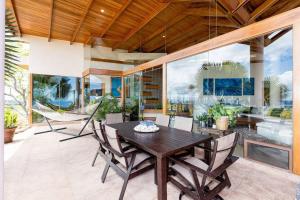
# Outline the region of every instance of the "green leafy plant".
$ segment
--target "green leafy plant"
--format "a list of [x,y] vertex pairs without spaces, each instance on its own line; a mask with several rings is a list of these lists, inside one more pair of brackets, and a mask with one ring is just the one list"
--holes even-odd
[[207,113],[202,113],[204,114],[199,115],[196,117],[198,121],[208,122],[206,121],[208,121],[208,117],[209,117]]
[[133,98],[132,98],[126,103],[125,108],[125,112],[130,114],[130,120],[138,120],[139,118],[139,99]]
[[210,108],[210,111],[212,116],[215,121],[219,119],[224,116],[226,116],[228,117],[230,126],[233,127],[236,125],[236,119],[240,109],[231,107],[226,107],[222,104],[218,103],[214,105]]
[[121,107],[119,106],[119,102],[117,98],[114,97],[109,94],[105,94],[102,98],[101,97],[102,103],[100,107],[95,114],[95,119],[98,121],[105,119],[106,115],[106,114],[111,113],[118,113],[122,111]]
[[5,15],[5,60],[4,64],[5,68],[5,79],[7,79],[14,76],[15,73],[19,66],[18,61],[19,63],[19,52],[20,54],[19,47],[20,42],[16,37],[16,25],[15,20],[12,13],[11,13],[9,9],[7,9]]
[[6,129],[12,128],[16,128],[17,126],[18,121],[18,117],[17,113],[12,110],[13,109],[7,108],[5,109],[4,118],[4,124]]

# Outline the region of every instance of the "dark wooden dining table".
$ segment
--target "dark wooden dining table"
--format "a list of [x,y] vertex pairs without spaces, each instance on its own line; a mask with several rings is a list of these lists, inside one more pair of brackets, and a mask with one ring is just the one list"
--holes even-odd
[[[138,122],[126,122],[124,123],[112,124],[108,126],[113,128],[118,129],[118,134],[130,143],[147,152],[155,156],[156,156],[157,166],[157,176],[158,196],[157,200],[167,200],[167,184],[168,174],[167,170],[168,162],[168,156],[170,156],[185,149],[188,149],[196,145],[201,143],[210,148],[212,137],[207,135],[203,135],[189,132],[169,127],[159,126],[160,130],[154,133],[140,133],[134,131],[134,127],[140,123]],[[206,152],[207,160],[210,154]]]

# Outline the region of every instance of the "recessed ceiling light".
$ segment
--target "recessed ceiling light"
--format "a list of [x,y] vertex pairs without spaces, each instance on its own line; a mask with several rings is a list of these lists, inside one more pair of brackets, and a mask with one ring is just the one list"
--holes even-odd
[[167,36],[164,35],[161,37],[165,38]]
[[104,13],[104,9],[99,10],[102,12],[100,13]]

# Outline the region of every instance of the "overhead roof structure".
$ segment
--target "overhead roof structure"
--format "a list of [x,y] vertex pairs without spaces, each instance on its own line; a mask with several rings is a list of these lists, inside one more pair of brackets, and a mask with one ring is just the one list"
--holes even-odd
[[170,53],[187,47],[225,33],[232,31],[241,27],[300,6],[300,0],[184,0],[38,0],[6,0],[7,7],[11,9],[16,18],[19,34],[26,34],[45,37],[50,41],[53,39],[58,39],[70,41],[70,45],[75,42],[87,44],[96,45],[100,42],[102,46],[112,47],[114,49],[125,49],[131,52],[135,51],[144,52],[159,52]]

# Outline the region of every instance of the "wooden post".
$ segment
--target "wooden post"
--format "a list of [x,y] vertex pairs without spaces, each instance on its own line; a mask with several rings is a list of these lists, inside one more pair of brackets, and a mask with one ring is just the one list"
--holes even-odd
[[299,91],[300,85],[300,56],[299,58],[300,52],[300,21],[293,25],[293,127],[293,160],[293,173],[300,175],[300,89]]
[[84,96],[85,94],[84,95],[85,87],[85,76],[82,77],[81,85],[82,83],[81,88],[81,112],[85,112],[84,108],[85,106],[85,100],[84,102],[85,98]]
[[167,63],[163,63],[162,70],[163,70],[162,77],[162,93],[163,109],[163,114],[167,114],[167,104],[168,106],[167,101],[168,103],[167,96]]
[[29,73],[29,84],[28,99],[28,120],[29,126],[32,126],[33,121],[32,116],[33,118],[32,113],[33,93],[33,77],[32,73]]

